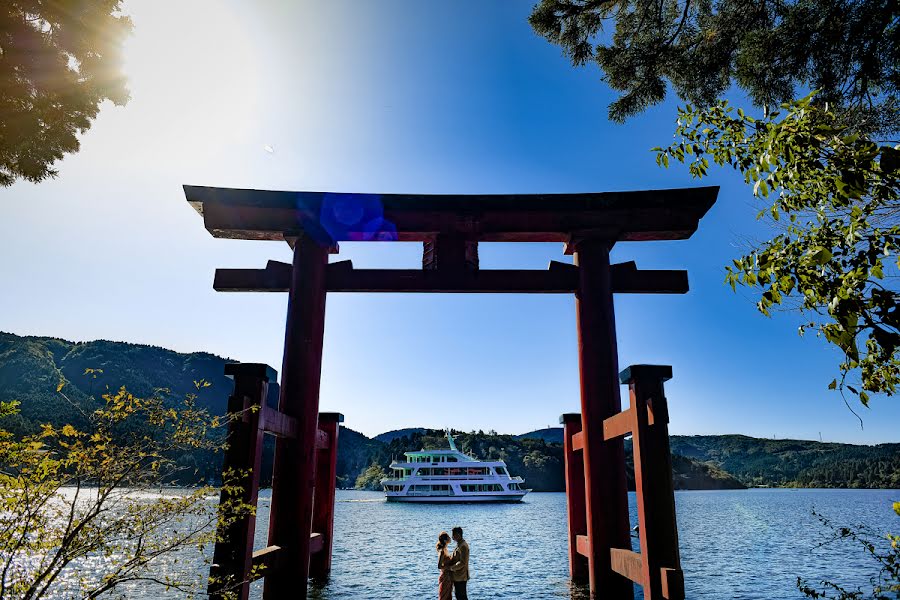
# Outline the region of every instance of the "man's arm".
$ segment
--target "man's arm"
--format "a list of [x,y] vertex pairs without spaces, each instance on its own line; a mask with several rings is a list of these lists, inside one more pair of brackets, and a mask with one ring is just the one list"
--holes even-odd
[[468,563],[469,553],[468,545],[457,548],[454,554],[453,561],[451,565],[451,570],[458,571],[466,567]]

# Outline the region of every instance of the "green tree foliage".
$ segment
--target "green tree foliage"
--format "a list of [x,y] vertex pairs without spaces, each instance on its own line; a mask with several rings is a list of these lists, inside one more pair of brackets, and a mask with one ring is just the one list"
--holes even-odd
[[[168,385],[170,401],[195,392],[194,380],[213,382],[196,400],[198,407],[224,419],[233,383],[222,374],[227,359],[203,353],[181,354],[156,347],[105,341],[74,343],[54,338],[24,337],[0,333],[0,401],[20,400],[19,413],[4,420],[4,427],[19,437],[39,432],[42,424],[87,428],[84,414],[92,412],[97,393],[115,392],[117,382],[139,397],[158,395],[160,386]],[[860,446],[791,440],[772,440],[725,435],[721,436],[671,436],[675,485],[681,489],[721,489],[752,485],[900,488],[900,445]],[[529,488],[562,491],[561,428],[552,428],[518,436],[501,436],[492,432],[460,434],[460,442],[481,458],[501,458],[509,463],[514,474],[526,477]],[[386,433],[372,439],[342,425],[339,436],[337,468],[338,486],[353,487],[358,476],[374,463],[384,467],[407,451],[420,450],[426,443],[435,448],[447,447],[443,432],[418,428]],[[220,481],[221,459],[212,449],[194,448],[178,453],[178,484],[189,485]],[[261,474],[263,485],[270,483],[274,438],[266,436]],[[55,391],[61,377],[66,380],[65,399]],[[84,370],[93,370],[87,378]]]
[[377,464],[372,464],[367,468],[356,478],[355,485],[355,489],[370,490],[382,490],[381,483],[382,479],[389,477],[389,473],[381,466]]
[[561,47],[576,66],[592,61],[602,69],[606,83],[623,94],[609,106],[610,117],[618,122],[664,100],[669,84],[680,98],[700,106],[710,106],[734,84],[745,90],[756,106],[773,106],[796,97],[797,89],[820,89],[819,101],[852,113],[855,126],[861,131],[896,131],[900,126],[898,112],[900,10],[895,2],[880,0],[795,0],[752,2],[734,0],[540,0],[529,19],[534,31]]
[[[853,600],[888,600],[900,598],[900,536],[896,535],[879,536],[866,527],[836,527],[827,518],[814,513],[824,525],[832,531],[832,537],[824,543],[849,542],[857,544],[869,559],[878,572],[871,578],[872,592],[866,592],[862,588],[850,589],[846,586],[829,580],[822,581],[820,587],[814,587],[798,576],[797,587],[806,597],[816,599]],[[900,502],[895,502],[893,506],[895,512],[900,516]]]
[[20,179],[37,182],[56,175],[53,164],[67,154],[79,149],[78,135],[89,128],[104,99],[122,106],[129,98],[122,69],[121,47],[132,26],[130,19],[120,13],[121,0],[4,0],[0,5],[0,186],[8,186]]
[[[783,105],[783,114],[776,112],[758,120],[722,102],[706,110],[680,109],[675,143],[666,149],[656,148],[658,163],[668,167],[670,157],[689,164],[692,176],[705,177],[711,161],[740,171],[758,199],[766,204],[759,217],[769,217],[779,230],[778,236],[762,243],[727,268],[727,283],[752,288],[759,292],[758,310],[767,315],[777,307],[796,308],[812,318],[799,332],[811,329],[843,352],[839,380],[832,381],[829,387],[849,390],[867,405],[870,393],[894,394],[900,381],[900,316],[897,287],[900,192],[900,150],[890,145],[881,145],[854,132],[832,111],[812,105],[811,96]],[[860,380],[861,390],[846,379],[851,373]]]
[[681,470],[675,457],[682,456],[701,464],[710,465],[726,472],[748,486],[808,487],[815,488],[869,488],[900,489],[900,444],[885,444],[867,446],[784,439],[762,439],[739,435],[715,436],[670,436],[674,467],[676,474]]
[[[492,432],[454,432],[457,446],[466,453],[482,460],[504,460],[512,475],[524,477],[527,487],[537,491],[565,491],[563,449],[561,444],[549,441],[539,431],[535,437],[503,435]],[[739,481],[716,466],[686,458],[675,456],[673,460],[674,481],[677,489],[736,489],[745,487]],[[392,458],[401,458],[404,452],[425,449],[447,449],[447,443],[444,431],[416,429],[404,436],[393,438],[385,448],[373,456],[374,463],[387,466]],[[626,453],[626,468],[629,489],[634,489],[633,460],[629,446]]]
[[[217,491],[207,486],[181,493],[164,491],[184,469],[176,458],[182,453],[200,448],[216,451],[223,446],[211,433],[222,421],[197,406],[195,393],[174,404],[163,396],[138,397],[121,388],[84,407],[83,426],[44,424],[38,432],[20,437],[0,427],[0,598],[15,600],[58,597],[92,599],[115,592],[127,595],[128,584],[157,584],[189,596],[205,590],[207,581],[196,573],[166,568],[167,563],[214,542],[217,527],[256,509],[237,500],[227,501],[221,514],[207,499]],[[225,490],[239,484],[248,474],[226,473]],[[15,402],[0,403],[0,414],[8,418],[19,409]],[[67,383],[62,379],[58,389],[64,396]]]

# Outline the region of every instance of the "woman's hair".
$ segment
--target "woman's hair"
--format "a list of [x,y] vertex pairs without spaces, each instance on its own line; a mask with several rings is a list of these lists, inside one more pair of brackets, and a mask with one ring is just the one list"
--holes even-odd
[[445,531],[440,533],[436,547],[437,552],[443,551],[451,539],[448,533]]

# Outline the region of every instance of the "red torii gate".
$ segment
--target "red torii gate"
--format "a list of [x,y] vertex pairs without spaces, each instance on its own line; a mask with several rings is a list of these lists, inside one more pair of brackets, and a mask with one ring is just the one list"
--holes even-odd
[[[330,564],[334,493],[333,464],[339,415],[318,415],[326,292],[573,293],[576,298],[582,413],[564,416],[570,569],[573,579],[589,579],[592,594],[611,600],[633,598],[632,580],[643,586],[645,600],[684,598],[679,558],[663,382],[671,377],[671,366],[634,365],[619,374],[613,299],[614,293],[686,293],[688,288],[686,271],[638,270],[633,262],[610,264],[610,250],[616,242],[689,239],[717,197],[718,187],[574,194],[457,195],[397,195],[267,191],[185,186],[186,199],[203,217],[207,231],[219,238],[286,241],[293,250],[293,264],[269,261],[265,269],[217,269],[214,286],[217,291],[289,292],[279,408],[259,410],[249,429],[277,434],[268,547],[252,554],[252,519],[234,525],[216,549],[215,575],[248,582],[251,565],[266,565],[264,598],[306,598],[306,575],[327,575]],[[479,270],[477,244],[481,241],[516,242],[563,242],[565,253],[574,255],[574,265],[553,261],[547,270]],[[337,253],[339,241],[416,241],[424,243],[422,270],[355,269],[349,261],[329,263],[328,254]],[[265,365],[236,366],[233,405],[264,404]],[[633,435],[641,554],[631,551],[623,438]],[[251,443],[232,445],[226,464],[254,465],[258,436],[255,432]],[[620,379],[630,387],[631,407],[621,410]],[[255,503],[258,475],[255,482],[243,497]],[[242,367],[250,373],[239,382]],[[316,523],[329,531],[315,531]]]

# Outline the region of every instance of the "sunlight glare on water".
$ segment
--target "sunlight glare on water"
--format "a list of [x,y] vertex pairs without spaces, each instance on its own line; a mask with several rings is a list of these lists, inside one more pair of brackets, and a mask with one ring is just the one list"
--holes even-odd
[[[569,584],[564,493],[531,493],[522,504],[474,505],[432,505],[385,503],[381,492],[341,491],[337,493],[333,571],[327,583],[311,585],[310,598],[321,600],[344,599],[382,599],[401,600],[437,597],[437,573],[434,546],[439,532],[461,525],[472,549],[470,596],[477,599],[532,598],[562,598],[587,600],[585,589]],[[815,583],[824,578],[850,585],[866,585],[877,569],[858,547],[842,544],[820,545],[830,534],[812,515],[813,509],[833,520],[836,525],[867,525],[877,532],[900,531],[900,523],[890,507],[900,496],[900,492],[887,490],[770,490],[676,492],[682,563],[688,600],[799,600],[804,597],[795,589],[798,575]],[[256,548],[266,546],[270,491],[261,493]],[[129,590],[127,597],[142,600],[182,597],[177,594],[154,590]],[[194,557],[193,567],[201,573],[207,568],[200,557]],[[252,598],[260,598],[261,582],[255,583]],[[632,492],[632,522],[636,521]],[[191,563],[181,560],[179,568]]]

